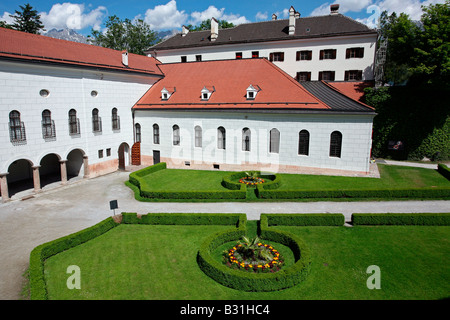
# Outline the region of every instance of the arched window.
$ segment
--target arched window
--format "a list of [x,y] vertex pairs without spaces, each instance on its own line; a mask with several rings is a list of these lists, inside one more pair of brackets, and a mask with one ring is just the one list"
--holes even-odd
[[153,143],[156,144],[160,144],[160,140],[159,125],[155,123],[154,125],[153,123]]
[[194,131],[195,129],[195,147],[202,147],[202,128],[199,126],[195,126]]
[[224,127],[218,127],[217,132],[217,139],[218,146],[217,144],[218,149],[225,149],[226,147],[226,132]]
[[24,126],[23,122],[21,122],[20,118],[20,114],[18,111],[14,110],[10,112],[9,116],[10,138],[11,142],[21,142],[26,141],[25,127]]
[[269,152],[272,153],[279,153],[280,137],[280,133],[278,129],[274,128],[271,130],[270,131],[270,135]]
[[112,110],[112,130],[119,130],[120,128],[120,117],[118,116],[118,112],[117,108],[114,107]]
[[332,157],[336,157],[340,158],[341,157],[342,141],[342,136],[341,132],[337,131],[335,131],[331,133],[330,140],[330,151],[329,156]]
[[306,130],[302,130],[299,133],[298,155],[309,155],[309,141],[310,135],[308,131]]
[[102,131],[101,126],[101,118],[99,117],[99,113],[98,109],[94,108],[92,112],[92,116],[93,132],[98,132]]
[[242,150],[245,151],[250,151],[251,145],[251,132],[249,128],[244,128],[242,131]]
[[42,112],[42,122],[41,120],[43,136],[44,139],[53,138],[56,136],[54,123],[51,119],[51,112],[47,109]]
[[71,135],[75,135],[80,133],[80,127],[79,120],[77,117],[77,113],[75,109],[71,109],[69,112],[69,134]]
[[174,125],[173,128],[173,145],[176,146],[180,145],[180,130],[178,125]]
[[138,123],[136,123],[135,126],[135,142],[141,142],[141,125]]

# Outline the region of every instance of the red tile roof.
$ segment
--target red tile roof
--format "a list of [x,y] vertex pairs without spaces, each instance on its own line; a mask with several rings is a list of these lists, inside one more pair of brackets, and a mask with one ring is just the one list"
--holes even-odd
[[136,72],[146,74],[163,75],[157,66],[157,60],[146,56],[132,54],[128,53],[128,66],[122,65],[122,52],[97,46],[56,39],[44,36],[26,33],[8,29],[0,28],[0,58],[6,58],[63,64],[99,68],[120,71]]
[[364,97],[364,89],[368,87],[373,87],[375,82],[371,81],[363,81],[353,82],[355,81],[342,82],[336,81],[338,82],[336,82],[332,81],[327,83],[332,86],[340,92],[345,95],[355,100],[360,102],[364,102],[363,95]]
[[[203,109],[207,108],[234,109],[245,108],[258,109],[262,108],[277,109],[311,109],[326,110],[331,109],[305,89],[294,79],[266,59],[241,59],[237,60],[227,60],[181,63],[159,65],[165,77],[153,85],[141,99],[135,104],[134,109]],[[251,85],[259,90],[254,100],[246,100],[246,89]],[[207,101],[201,100],[201,90],[205,87],[216,89]],[[171,87],[174,91],[170,98],[165,101],[161,99],[161,89]]]

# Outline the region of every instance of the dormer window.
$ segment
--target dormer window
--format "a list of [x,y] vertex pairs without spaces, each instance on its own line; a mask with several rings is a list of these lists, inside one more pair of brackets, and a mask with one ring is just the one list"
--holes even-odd
[[255,99],[257,94],[261,89],[257,85],[256,88],[252,85],[251,85],[246,89],[247,93],[246,96],[247,100],[253,100]]
[[204,87],[201,91],[201,100],[205,101],[209,100],[213,92],[215,92],[215,88],[214,87],[210,87],[204,86]]
[[164,100],[168,100],[175,91],[176,91],[175,88],[168,88],[164,87],[161,91],[161,99]]

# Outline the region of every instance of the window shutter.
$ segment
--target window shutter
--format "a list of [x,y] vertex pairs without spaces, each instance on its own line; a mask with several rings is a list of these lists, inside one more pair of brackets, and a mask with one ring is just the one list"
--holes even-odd
[[300,51],[297,51],[296,54],[296,61],[299,61],[300,59]]
[[346,59],[349,59],[350,57],[350,55],[351,49],[346,49]]
[[335,79],[335,71],[331,71],[330,74],[330,81],[334,81]]
[[336,54],[337,50],[335,49],[333,50],[332,51],[332,59],[336,59]]
[[269,56],[269,61],[273,62],[273,53],[270,53]]
[[324,50],[321,50],[320,53],[319,59],[322,60],[323,60],[324,56]]
[[308,60],[312,60],[312,51],[308,51]]
[[357,77],[358,80],[362,80],[362,70],[359,70],[357,75],[358,79]]
[[323,72],[319,72],[319,80],[318,78],[319,81],[322,80],[323,76]]
[[280,55],[280,60],[278,61],[284,61],[284,52],[281,52]]
[[344,80],[347,81],[349,80],[349,71],[345,71],[345,75]]

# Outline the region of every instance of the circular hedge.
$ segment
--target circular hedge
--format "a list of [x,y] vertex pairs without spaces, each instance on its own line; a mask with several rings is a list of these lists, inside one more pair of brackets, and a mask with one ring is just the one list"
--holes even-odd
[[[252,171],[257,175],[265,181],[262,183],[255,184],[255,186],[261,187],[269,189],[274,189],[278,188],[281,183],[281,177],[273,173],[264,172],[258,171]],[[222,185],[226,188],[233,190],[240,190],[243,183],[239,182],[239,180],[247,177],[248,175],[246,171],[241,171],[239,172],[235,172],[231,174],[227,175],[222,178]]]
[[197,259],[199,266],[204,273],[222,285],[238,290],[259,292],[280,290],[294,286],[304,281],[309,271],[311,259],[309,250],[300,238],[287,232],[271,230],[267,230],[262,233],[264,240],[277,242],[289,247],[294,253],[295,263],[274,273],[251,273],[244,271],[230,268],[215,259],[212,254],[216,248],[227,242],[237,240],[244,235],[245,230],[235,230],[226,231],[214,234],[205,239],[200,248]]

